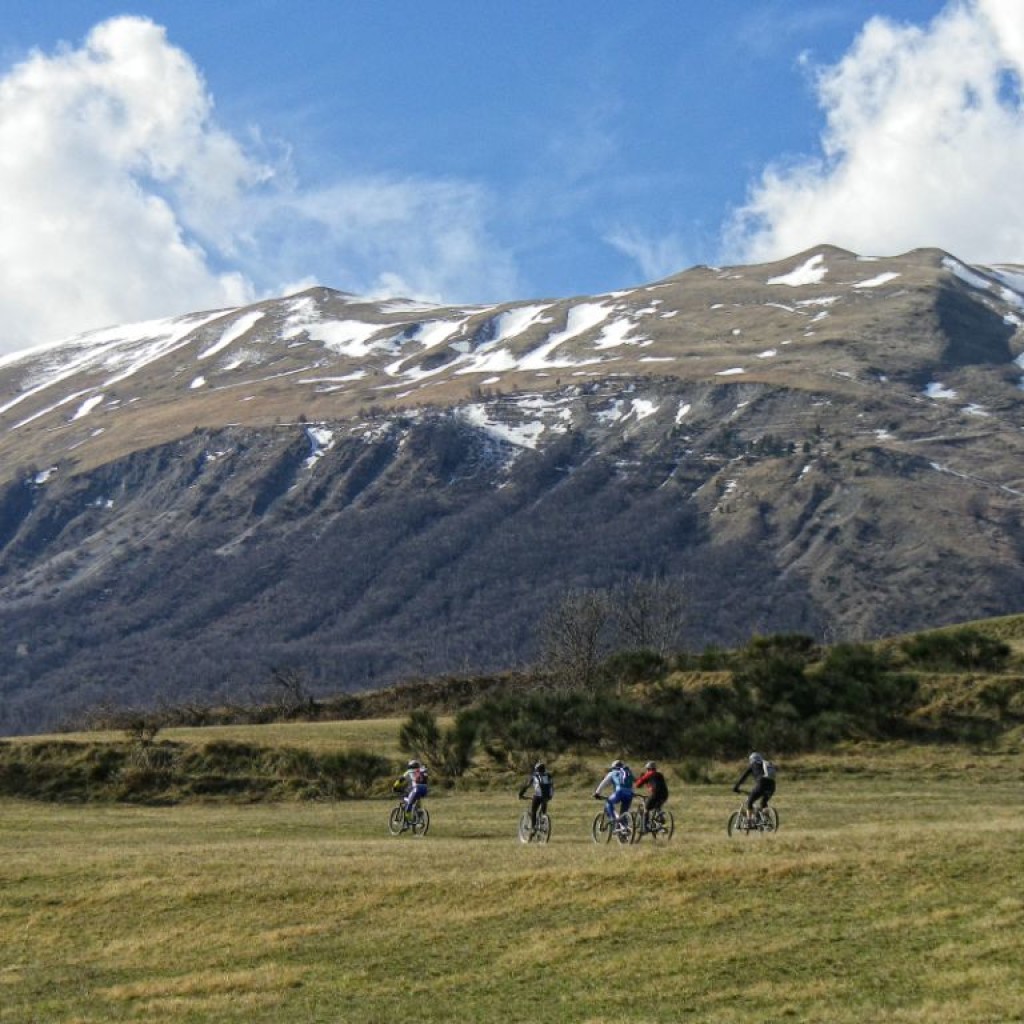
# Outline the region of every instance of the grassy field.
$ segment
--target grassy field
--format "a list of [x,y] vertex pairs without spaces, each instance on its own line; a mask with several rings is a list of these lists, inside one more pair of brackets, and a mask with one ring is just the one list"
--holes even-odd
[[780,778],[781,831],[773,836],[727,838],[724,821],[737,802],[724,782],[735,766],[714,766],[715,785],[674,786],[677,833],[669,847],[596,847],[588,827],[599,806],[582,783],[560,790],[552,807],[554,835],[548,847],[523,847],[515,839],[516,787],[432,795],[432,831],[423,839],[386,835],[387,802],[184,805],[165,809],[0,802],[0,1022],[359,1022],[586,1022],[592,1024],[787,1022],[955,1024],[1024,1020],[1024,853],[1024,763],[1018,751],[989,755],[934,749],[864,749],[792,763]]

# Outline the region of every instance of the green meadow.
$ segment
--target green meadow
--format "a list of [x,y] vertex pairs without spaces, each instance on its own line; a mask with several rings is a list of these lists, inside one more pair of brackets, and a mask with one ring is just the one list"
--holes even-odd
[[[729,788],[742,764],[711,764],[707,782],[691,785],[669,771],[678,830],[668,846],[595,846],[589,825],[600,805],[589,796],[604,763],[564,768],[552,811],[553,839],[547,847],[523,847],[516,839],[518,777],[433,792],[431,832],[423,838],[387,835],[388,799],[274,803],[190,802],[167,807],[1,801],[0,811],[0,1022],[359,1022],[573,1022],[577,1024],[784,1022],[959,1024],[1024,1020],[1024,764],[1018,744],[983,753],[960,747],[856,747],[782,762],[777,802],[782,824],[778,834],[728,838],[724,823],[738,801]],[[274,742],[329,744],[392,742],[398,722],[275,726]]]

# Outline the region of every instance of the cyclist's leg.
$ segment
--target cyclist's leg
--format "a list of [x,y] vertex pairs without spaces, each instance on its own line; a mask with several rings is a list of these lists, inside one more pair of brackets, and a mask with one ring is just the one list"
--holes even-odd
[[645,828],[654,828],[654,824],[660,820],[660,816],[665,800],[656,796],[651,796],[646,801]]
[[536,831],[538,814],[543,808],[545,802],[542,797],[538,795],[534,795],[531,802],[531,828]]
[[606,815],[610,821],[614,821],[617,817],[615,808],[615,804],[617,793],[617,791],[611,794],[607,799],[605,803],[605,811]]

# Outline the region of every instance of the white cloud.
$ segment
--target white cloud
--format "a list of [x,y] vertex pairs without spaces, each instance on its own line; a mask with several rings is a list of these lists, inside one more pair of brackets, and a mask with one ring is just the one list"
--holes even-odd
[[659,237],[650,237],[634,227],[620,227],[605,235],[605,241],[632,260],[637,266],[645,281],[653,281],[679,273],[690,265],[685,246],[677,236],[670,234]]
[[838,64],[820,70],[815,83],[826,120],[819,157],[767,168],[726,230],[728,257],[740,260],[770,260],[828,242],[865,254],[889,254],[929,245],[943,247],[970,261],[1024,261],[1024,114],[1020,86],[1024,67],[1024,6],[1017,0],[953,0],[926,28],[897,24],[881,16],[868,21],[848,54]]
[[52,54],[35,51],[0,77],[0,353],[100,326],[238,304],[288,289],[285,282],[322,283],[348,290],[399,291],[414,297],[459,299],[512,287],[516,277],[512,262],[492,244],[486,229],[488,198],[477,186],[443,181],[340,180],[312,191],[295,182],[285,162],[253,153],[214,122],[212,97],[190,56],[168,42],[164,28],[147,19],[125,16],[97,24],[79,48],[64,46]]

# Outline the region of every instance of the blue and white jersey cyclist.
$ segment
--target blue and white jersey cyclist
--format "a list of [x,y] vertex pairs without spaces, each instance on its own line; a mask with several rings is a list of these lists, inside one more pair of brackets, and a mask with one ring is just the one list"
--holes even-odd
[[[613,761],[607,773],[595,789],[594,799],[602,799],[605,787],[610,785],[612,790],[605,803],[606,816],[613,822],[620,816],[630,809],[633,797],[634,776],[632,771],[621,759]],[[615,811],[618,806],[618,815]]]
[[417,760],[410,760],[407,765],[407,769],[394,785],[394,790],[404,792],[403,804],[407,819],[411,814],[417,803],[428,795],[428,768]]

